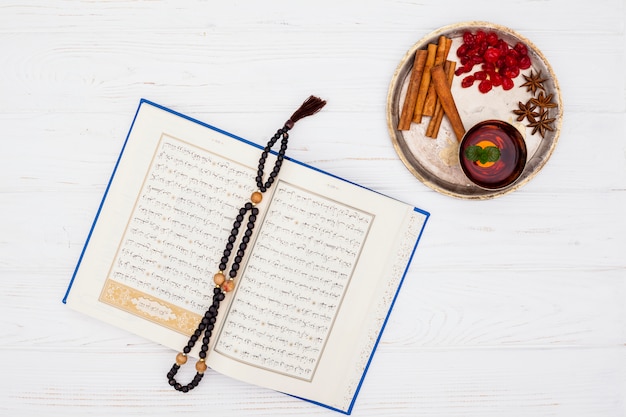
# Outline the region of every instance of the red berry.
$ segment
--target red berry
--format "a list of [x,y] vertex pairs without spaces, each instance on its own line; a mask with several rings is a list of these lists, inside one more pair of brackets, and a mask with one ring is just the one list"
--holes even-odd
[[483,56],[477,55],[472,57],[471,62],[475,65],[476,65],[480,64],[484,62],[484,60]]
[[514,67],[518,66],[518,60],[515,56],[508,54],[505,58],[504,64],[508,67]]
[[468,45],[466,44],[462,44],[457,50],[457,56],[460,58],[466,56],[469,49]]
[[493,86],[496,87],[502,85],[502,79],[503,77],[499,74],[495,72],[489,74],[489,78],[492,83]]
[[518,53],[521,56],[525,56],[529,53],[528,52],[526,45],[520,42],[518,42],[514,47],[514,48]]
[[519,61],[518,66],[519,64],[519,68],[524,70],[530,68],[531,64],[531,61],[529,56],[525,55],[520,58]]
[[502,78],[502,88],[505,90],[509,90],[513,88],[514,84],[513,80],[510,78],[505,76],[503,77]]
[[520,71],[519,67],[515,66],[516,67],[506,67],[504,71],[503,70],[503,75],[508,78],[513,79],[517,77],[519,75]]
[[486,80],[481,81],[478,86],[479,91],[484,94],[485,93],[489,92],[492,88],[492,84],[491,81],[490,81],[486,79]]
[[468,75],[462,80],[461,84],[463,88],[467,88],[473,85],[475,78],[473,75]]
[[487,71],[495,71],[495,65],[492,63],[488,63],[486,62],[481,65],[482,70]]
[[473,47],[467,51],[467,56],[471,57],[474,56],[479,55],[479,51],[477,47]]
[[455,71],[455,75],[459,76],[470,71],[471,69],[471,68],[464,66],[459,66]]
[[478,29],[475,35],[475,39],[476,43],[481,43],[486,39],[486,35],[484,31]]
[[495,32],[491,31],[487,33],[486,37],[486,41],[489,46],[494,46],[497,44],[498,40],[498,36]]
[[471,32],[467,31],[463,33],[463,42],[471,46],[474,44],[474,36]]
[[478,80],[485,80],[487,77],[487,73],[484,71],[477,71],[474,73],[474,77]]
[[486,41],[482,41],[478,46],[477,51],[478,49],[477,53],[480,55],[483,55],[488,48],[489,46]]
[[498,60],[501,55],[501,51],[498,49],[493,47],[489,47],[485,52],[483,56],[485,62],[493,64]]

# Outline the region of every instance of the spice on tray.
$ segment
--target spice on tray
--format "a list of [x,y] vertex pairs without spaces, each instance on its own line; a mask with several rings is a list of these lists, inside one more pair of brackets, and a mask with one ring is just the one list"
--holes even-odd
[[548,110],[544,108],[541,112],[539,116],[535,121],[528,124],[528,126],[533,128],[532,134],[539,132],[542,138],[545,137],[545,133],[548,131],[554,131],[553,124],[556,118],[549,118]]
[[[532,129],[531,135],[539,133],[543,139],[548,131],[554,131],[554,126],[555,118],[550,117],[549,109],[556,108],[557,104],[553,100],[553,93],[545,94],[546,89],[543,84],[547,79],[542,77],[541,71],[535,73],[532,69],[529,75],[524,75],[525,82],[520,87],[526,87],[527,91],[531,93],[531,97],[526,103],[518,102],[518,109],[511,111],[518,116],[516,120],[522,122],[525,118],[528,122],[526,126]],[[535,98],[536,92],[538,94]]]
[[[452,40],[444,36],[440,36],[438,42],[433,66],[436,65],[443,65],[446,61],[452,42]],[[432,83],[430,83],[424,104],[422,115],[425,116],[433,116],[438,98]]]
[[[441,100],[437,99],[435,106],[434,113],[430,120],[424,136],[436,139],[438,136],[438,134],[443,117],[444,113],[443,107],[441,105]],[[444,64],[444,72],[445,72],[448,84],[451,87],[454,75],[455,68],[457,62],[448,60]],[[433,86],[434,89],[434,83]]]
[[409,83],[407,89],[398,124],[398,130],[410,130],[411,122],[421,123],[423,116],[433,116],[437,106],[438,98],[431,83],[431,76],[430,69],[436,65],[441,65],[445,63],[451,47],[452,40],[442,35],[438,39],[437,43],[429,43],[426,49],[417,50],[415,54],[413,66],[409,78]]
[[428,45],[428,54],[426,60],[419,87],[413,118],[413,122],[417,123],[421,123],[425,101],[431,78],[430,70],[434,64],[437,49],[437,45],[432,43]]
[[422,74],[425,64],[427,56],[427,50],[418,50],[416,52],[407,90],[398,125],[398,130],[409,130],[412,122],[415,107],[419,88]]
[[545,90],[543,84],[547,79],[543,78],[540,70],[536,75],[532,69],[529,75],[523,75],[525,82],[520,87],[526,87],[528,92],[530,92],[534,96],[538,90]]
[[454,100],[448,80],[442,65],[438,65],[431,68],[432,82],[434,83],[435,89],[441,103],[442,108],[449,120],[455,135],[458,141],[461,141],[465,133],[465,129],[464,127]]
[[552,101],[553,96],[552,92],[546,96],[543,92],[539,92],[539,95],[535,98],[531,98],[530,102],[538,107],[546,109],[549,108],[554,108],[558,105]]
[[513,110],[514,114],[518,115],[516,121],[522,121],[526,118],[530,122],[534,122],[535,118],[539,116],[539,113],[535,111],[536,107],[530,100],[525,103],[519,102],[518,104],[519,108],[517,110]]

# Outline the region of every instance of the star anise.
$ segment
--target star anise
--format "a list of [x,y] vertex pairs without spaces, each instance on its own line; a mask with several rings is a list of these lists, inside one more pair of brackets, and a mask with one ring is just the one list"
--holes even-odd
[[518,115],[516,121],[521,121],[526,118],[531,123],[535,122],[535,118],[541,115],[535,111],[536,107],[530,100],[525,103],[520,102],[518,103],[519,109],[517,110],[513,110],[514,114]]
[[528,124],[529,127],[533,128],[532,132],[533,136],[538,131],[543,139],[547,131],[554,131],[553,124],[556,118],[549,118],[548,112],[547,108],[541,111],[538,119]]
[[532,92],[533,97],[538,90],[545,90],[542,83],[548,79],[541,78],[541,70],[535,75],[531,69],[529,76],[523,75],[526,82],[519,87],[526,87],[528,92]]
[[550,93],[546,97],[543,92],[540,92],[538,96],[535,98],[531,98],[530,101],[533,104],[543,109],[554,108],[558,105],[552,101],[553,95],[554,94]]

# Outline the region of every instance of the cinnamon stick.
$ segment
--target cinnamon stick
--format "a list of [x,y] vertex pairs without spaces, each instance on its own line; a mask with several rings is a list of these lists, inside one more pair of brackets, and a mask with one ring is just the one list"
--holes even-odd
[[434,64],[435,56],[436,56],[437,44],[429,44],[427,49],[428,53],[425,64],[419,87],[417,99],[413,117],[413,121],[417,123],[421,123],[424,105],[427,93],[431,78],[431,74],[430,70]]
[[417,50],[415,56],[407,90],[398,124],[398,130],[409,130],[413,117],[419,88],[427,56],[427,50]]
[[[440,127],[443,117],[444,112],[439,99],[437,99],[435,105],[434,113],[430,120],[426,130],[425,136],[432,138],[437,138]],[[456,62],[448,60],[444,64],[444,71],[446,74],[448,85],[451,86],[452,84],[455,68],[456,70]],[[434,88],[434,82],[433,85],[433,90]]]
[[[449,51],[453,40],[445,36],[441,35],[438,40],[437,48],[435,56],[435,60],[433,65],[442,65],[446,62]],[[433,116],[436,103],[438,99],[432,83],[430,83],[427,93],[423,110],[422,114],[425,116]]]
[[452,126],[455,135],[458,141],[460,141],[466,132],[459,114],[444,70],[442,65],[432,66],[431,72],[432,82],[434,83],[435,89],[442,107]]

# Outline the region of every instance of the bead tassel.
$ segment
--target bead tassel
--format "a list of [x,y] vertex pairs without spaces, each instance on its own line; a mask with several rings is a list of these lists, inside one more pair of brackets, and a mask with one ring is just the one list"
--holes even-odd
[[[264,149],[259,160],[256,181],[258,191],[253,192],[249,201],[240,210],[236,217],[222,257],[219,264],[219,271],[213,277],[215,287],[213,291],[213,303],[205,313],[197,328],[190,338],[183,351],[177,354],[175,362],[167,374],[168,382],[175,389],[182,392],[187,392],[195,388],[202,379],[207,368],[206,359],[208,347],[218,314],[220,304],[225,298],[225,293],[232,291],[235,285],[234,280],[237,275],[246,250],[251,238],[259,210],[256,206],[262,201],[262,194],[270,188],[279,174],[287,148],[289,136],[287,132],[291,129],[298,120],[316,113],[325,106],[326,101],[311,95],[292,115],[270,140]],[[187,361],[187,357],[204,331],[204,335],[199,353],[200,360],[196,363],[196,374],[190,383],[182,385],[175,380],[178,371]],[[266,160],[272,148],[282,136],[280,148],[273,168],[264,183],[263,179]],[[239,232],[247,213],[247,219],[246,230],[240,240],[237,252],[227,277],[224,273],[238,238]]]

